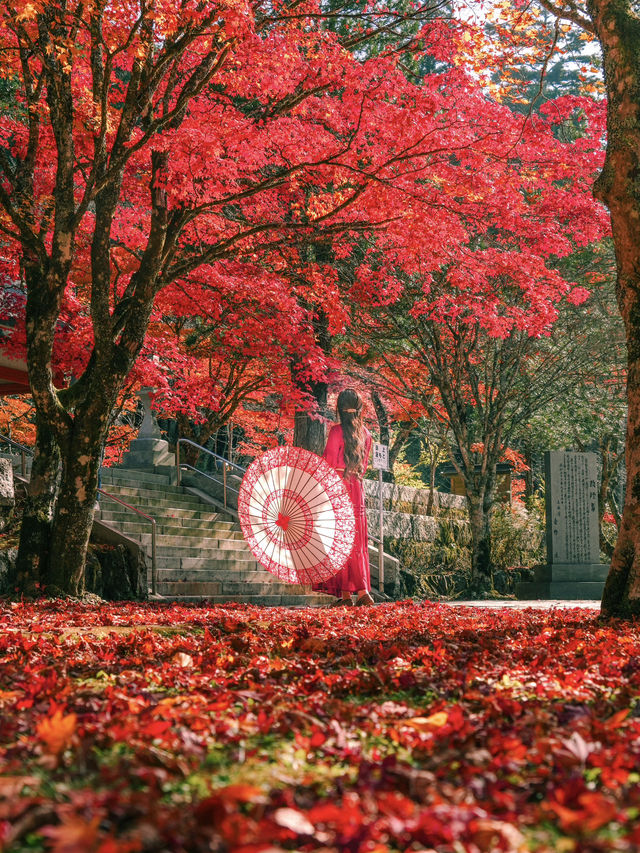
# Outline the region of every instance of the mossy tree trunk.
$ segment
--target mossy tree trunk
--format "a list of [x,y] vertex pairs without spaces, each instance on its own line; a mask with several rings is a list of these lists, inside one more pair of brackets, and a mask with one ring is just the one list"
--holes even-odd
[[594,187],[595,195],[606,204],[610,212],[617,267],[617,299],[625,327],[628,352],[628,414],[626,444],[627,489],[621,523],[602,602],[603,615],[627,616],[640,614],[640,61],[640,20],[627,0],[588,0],[587,5],[594,30],[602,49],[608,109],[607,116],[607,147],[604,167]]
[[465,483],[469,516],[472,549],[470,591],[472,595],[480,597],[493,589],[493,568],[491,554],[491,535],[490,514],[495,498],[495,466],[481,467],[480,471],[465,471]]
[[594,194],[609,208],[617,270],[616,295],[625,328],[628,357],[627,395],[628,409],[625,458],[627,469],[627,486],[621,521],[602,600],[602,615],[627,617],[640,614],[640,61],[640,18],[629,0],[586,0],[586,14],[574,3],[560,3],[555,0],[537,0],[542,6],[560,18],[564,18],[597,36],[602,52],[607,103],[607,146],[604,166],[594,185]]
[[31,596],[37,594],[47,581],[47,563],[43,564],[42,555],[48,552],[57,493],[60,464],[60,451],[52,432],[36,413],[37,438],[25,505],[23,513],[18,554],[11,584],[25,594]]

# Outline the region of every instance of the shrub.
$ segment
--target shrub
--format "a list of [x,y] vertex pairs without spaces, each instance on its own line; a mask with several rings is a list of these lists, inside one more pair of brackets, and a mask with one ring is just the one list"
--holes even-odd
[[465,591],[468,585],[471,561],[470,556],[468,527],[441,519],[438,525],[438,532],[433,542],[419,542],[409,539],[397,539],[385,538],[385,550],[397,557],[409,578],[405,578],[405,593],[419,597],[435,598],[446,597],[457,597]]
[[[470,534],[468,526],[439,517],[437,534],[433,542],[419,542],[409,539],[397,539],[385,538],[385,549],[399,559],[404,571],[404,587],[400,592],[417,597],[438,598],[443,597],[456,598],[466,594],[470,577],[471,561]],[[496,505],[492,514],[492,553],[496,594],[512,595],[518,581],[528,576],[527,570],[543,560],[544,532],[544,516],[542,500],[534,498],[526,508],[522,506]]]
[[540,497],[535,496],[528,501],[526,507],[519,503],[512,506],[501,504],[494,508],[491,518],[492,541],[491,556],[495,570],[508,570],[517,567],[530,567],[544,560],[544,533],[545,529],[544,506]]

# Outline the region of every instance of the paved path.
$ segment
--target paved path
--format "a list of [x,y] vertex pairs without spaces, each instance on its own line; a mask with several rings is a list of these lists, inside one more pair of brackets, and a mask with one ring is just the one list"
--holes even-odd
[[507,599],[503,600],[495,599],[478,601],[472,600],[460,600],[441,602],[453,606],[466,606],[480,608],[513,608],[518,609],[533,608],[540,609],[563,608],[584,608],[600,610],[601,604],[600,600],[519,600]]

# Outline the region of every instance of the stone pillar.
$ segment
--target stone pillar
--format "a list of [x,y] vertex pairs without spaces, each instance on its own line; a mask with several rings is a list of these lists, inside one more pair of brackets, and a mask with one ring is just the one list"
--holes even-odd
[[141,470],[151,470],[160,467],[165,469],[170,468],[172,472],[175,467],[175,454],[169,451],[169,446],[167,441],[161,438],[161,434],[151,408],[150,398],[154,388],[143,388],[137,393],[143,405],[143,418],[137,438],[132,441],[128,451],[124,453],[119,467]]
[[558,451],[545,453],[545,477],[547,565],[536,567],[533,581],[519,583],[515,593],[519,599],[577,599],[592,600],[601,598],[609,566],[600,562],[598,516],[598,461],[596,453]]

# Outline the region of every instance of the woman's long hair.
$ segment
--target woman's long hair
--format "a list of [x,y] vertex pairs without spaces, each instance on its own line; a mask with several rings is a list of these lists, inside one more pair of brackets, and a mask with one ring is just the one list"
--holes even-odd
[[352,474],[362,477],[365,470],[365,437],[363,423],[363,400],[357,392],[351,389],[345,389],[338,395],[337,408],[343,434],[344,446],[345,477]]

